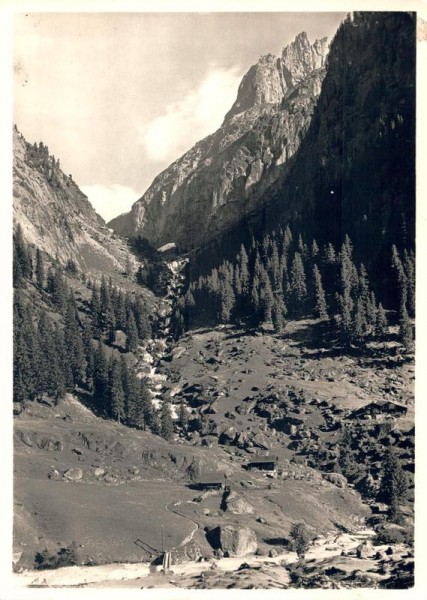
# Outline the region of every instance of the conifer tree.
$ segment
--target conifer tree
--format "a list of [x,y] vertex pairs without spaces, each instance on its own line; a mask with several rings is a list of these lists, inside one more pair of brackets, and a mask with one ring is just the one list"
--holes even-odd
[[15,258],[19,264],[19,269],[22,275],[23,279],[28,279],[28,280],[32,278],[32,264],[31,255],[28,247],[24,240],[22,229],[21,225],[19,223],[13,237],[14,254]]
[[398,302],[397,307],[401,307],[404,303],[405,307],[406,307],[408,295],[408,283],[406,274],[398,251],[396,245],[392,245],[392,269],[395,275],[395,280],[397,285],[398,293]]
[[285,323],[286,307],[282,297],[279,293],[274,296],[274,300],[272,308],[272,320],[274,328],[277,333],[281,333],[285,327]]
[[49,396],[58,400],[64,388],[63,375],[61,359],[61,355],[58,351],[58,346],[56,338],[56,332],[45,310],[43,310],[39,317],[37,330],[38,336],[39,358],[37,365],[38,387],[40,393],[45,393]]
[[415,317],[415,258],[413,252],[408,252],[406,249],[404,252],[404,268],[406,276],[407,286],[407,307],[408,313],[411,318]]
[[37,338],[33,320],[33,315],[31,309],[23,300],[19,293],[15,293],[13,312],[14,317],[13,344],[13,371],[14,401],[19,402],[34,399],[38,392],[37,358],[39,355],[39,349],[37,343]]
[[109,378],[107,358],[105,353],[104,346],[101,341],[99,341],[94,358],[94,403],[95,407],[105,412],[106,412],[108,396],[107,397],[108,387],[108,382]]
[[126,340],[126,350],[129,352],[135,352],[138,347],[138,333],[133,312],[134,311],[129,311],[128,316],[126,330],[127,339]]
[[233,289],[232,270],[231,271],[225,263],[220,268],[218,273],[220,285],[219,290],[219,318],[222,323],[229,323],[231,315],[235,302],[235,297]]
[[169,441],[172,437],[173,433],[173,422],[171,414],[170,403],[166,400],[164,400],[161,407],[160,416],[160,436]]
[[138,336],[140,340],[148,339],[151,335],[151,327],[147,315],[147,309],[141,297],[138,297],[135,303],[134,314],[138,332]]
[[74,384],[80,384],[84,381],[86,368],[82,338],[80,331],[77,310],[73,292],[71,291],[69,295],[64,321],[64,339],[67,350],[68,358],[71,369]]
[[387,455],[381,480],[378,496],[379,500],[389,505],[389,514],[391,519],[395,519],[398,515],[400,511],[400,505],[404,502],[407,497],[408,489],[408,479],[406,474],[402,467],[400,459],[394,450],[390,450]]
[[261,320],[264,322],[271,322],[272,318],[272,314],[274,299],[272,288],[268,274],[264,267],[261,267],[259,293],[260,302]]
[[248,266],[249,260],[244,246],[242,243],[240,250],[238,262],[239,262],[240,274],[240,280],[241,290],[242,296],[247,298],[249,293],[249,288],[250,280]]
[[53,303],[58,309],[60,312],[64,312],[67,304],[67,285],[65,281],[61,267],[57,266],[54,270],[49,268],[47,279],[47,290],[49,294],[51,294]]
[[313,274],[314,302],[315,302],[314,309],[314,313],[316,317],[323,320],[328,319],[328,315],[325,294],[322,283],[320,271],[315,263],[313,269]]
[[384,339],[387,333],[388,324],[387,317],[386,313],[381,303],[380,303],[378,307],[378,311],[377,316],[375,332],[377,337],[381,339]]
[[112,357],[109,367],[108,386],[109,413],[120,423],[125,416],[124,405],[125,401],[122,383],[122,367],[119,359]]
[[304,314],[307,295],[306,277],[303,262],[299,252],[295,252],[294,258],[292,264],[290,278],[290,296],[293,314],[299,316]]
[[44,289],[45,281],[45,272],[44,261],[43,256],[39,248],[37,248],[36,253],[36,278],[37,284],[40,289]]
[[85,380],[86,386],[89,391],[93,391],[94,379],[94,359],[93,330],[90,322],[84,322],[82,332],[82,341],[86,366],[86,371]]
[[411,350],[413,345],[413,332],[411,323],[407,311],[405,301],[401,300],[399,315],[399,339],[400,341],[407,351]]

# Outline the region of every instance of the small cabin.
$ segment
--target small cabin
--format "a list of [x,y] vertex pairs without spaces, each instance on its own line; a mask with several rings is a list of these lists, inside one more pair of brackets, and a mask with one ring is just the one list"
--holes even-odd
[[273,459],[269,458],[253,460],[247,464],[247,467],[250,471],[255,469],[261,471],[272,472],[276,471],[277,467],[277,457]]
[[224,483],[219,481],[201,481],[203,482],[198,482],[198,489],[203,490],[201,491],[215,490],[219,490],[223,489],[224,485]]
[[389,415],[397,417],[406,415],[407,411],[407,407],[390,401],[374,401],[354,411],[351,416],[352,418],[365,419],[371,419]]

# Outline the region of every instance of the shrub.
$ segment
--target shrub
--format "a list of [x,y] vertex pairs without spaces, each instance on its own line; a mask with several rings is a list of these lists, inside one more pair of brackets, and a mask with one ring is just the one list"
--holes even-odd
[[62,567],[71,566],[78,564],[77,551],[77,546],[75,542],[73,542],[67,547],[63,547],[55,554],[51,554],[46,547],[42,552],[37,552],[34,560],[36,569],[42,570],[49,569],[54,569]]

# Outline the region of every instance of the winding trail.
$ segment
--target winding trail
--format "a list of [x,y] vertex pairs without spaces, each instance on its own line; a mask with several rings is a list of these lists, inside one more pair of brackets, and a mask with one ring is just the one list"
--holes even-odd
[[[177,515],[185,519],[194,525],[194,529],[190,533],[190,534],[183,539],[179,544],[179,547],[182,547],[191,542],[195,534],[199,529],[198,523],[194,521],[187,516],[177,511],[177,510],[166,505],[165,507],[169,512]],[[172,504],[173,507],[179,506],[183,501],[178,501]],[[193,503],[192,499],[187,501],[187,503]]]

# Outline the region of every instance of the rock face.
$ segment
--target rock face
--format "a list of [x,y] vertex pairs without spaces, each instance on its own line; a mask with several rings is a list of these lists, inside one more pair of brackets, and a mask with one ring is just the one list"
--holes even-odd
[[198,143],[157,177],[142,198],[135,203],[130,213],[117,217],[108,224],[118,233],[127,236],[140,234],[158,247],[174,241],[181,250],[198,247],[232,226],[256,207],[260,193],[276,180],[280,172],[295,153],[309,125],[325,73],[325,62],[327,51],[327,39],[317,40],[312,46],[305,33],[300,33],[278,58],[270,54],[261,57],[257,64],[251,67],[240,84],[236,101],[218,131]]
[[98,215],[72,178],[63,173],[57,160],[49,154],[48,148],[41,143],[30,145],[15,127],[13,134],[14,151],[13,172],[13,200],[14,224],[20,223],[26,241],[36,246],[53,258],[57,257],[64,266],[70,258],[85,272],[124,272],[128,257],[132,258],[124,242],[108,230],[102,218]]

